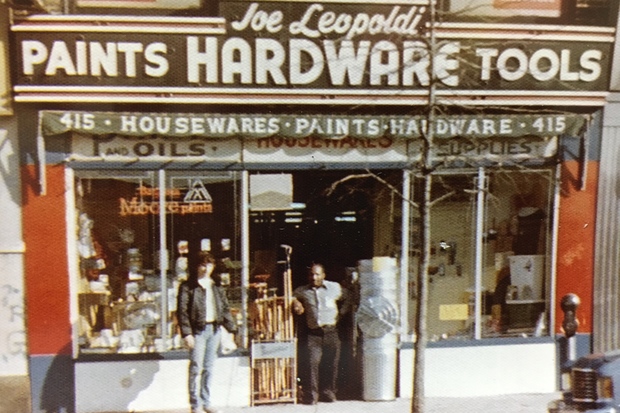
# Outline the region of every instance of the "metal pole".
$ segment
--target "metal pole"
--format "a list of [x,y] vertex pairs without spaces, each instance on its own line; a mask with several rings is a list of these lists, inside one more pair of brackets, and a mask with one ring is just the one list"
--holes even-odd
[[402,212],[401,225],[402,229],[401,238],[400,277],[400,310],[401,314],[400,327],[400,341],[403,342],[408,334],[408,305],[409,289],[409,271],[410,235],[410,230],[411,210],[410,206],[411,190],[411,171],[403,170],[402,207]]
[[168,256],[166,245],[167,236],[166,217],[166,181],[165,183],[166,175],[165,170],[161,169],[158,171],[159,177],[159,221],[160,231],[159,235],[160,249],[159,259],[161,290],[161,307],[162,311],[161,324],[161,337],[164,344],[164,348],[167,348],[168,338],[168,288],[167,284]]
[[482,261],[484,218],[484,200],[485,196],[484,192],[486,184],[486,180],[484,168],[480,167],[478,170],[477,189],[476,222],[475,245],[475,268],[474,275],[475,279],[474,286],[474,295],[475,299],[474,308],[474,338],[477,340],[481,339],[482,328],[481,324],[482,304],[482,297],[481,293],[482,285]]
[[550,272],[551,276],[549,278],[548,284],[550,293],[548,309],[549,313],[549,327],[548,331],[550,335],[553,335],[556,330],[556,308],[554,304],[557,298],[556,275],[557,277],[557,255],[558,245],[559,223],[559,219],[561,195],[561,187],[560,183],[561,177],[561,171],[562,167],[559,163],[555,168],[553,203],[552,228],[552,233],[550,247],[550,253],[551,261],[547,268]]
[[249,172],[245,169],[241,174],[241,259],[242,263],[241,276],[241,313],[243,322],[240,331],[240,337],[243,348],[248,348],[248,341],[249,337],[248,326],[248,292],[250,277],[250,253],[249,230]]

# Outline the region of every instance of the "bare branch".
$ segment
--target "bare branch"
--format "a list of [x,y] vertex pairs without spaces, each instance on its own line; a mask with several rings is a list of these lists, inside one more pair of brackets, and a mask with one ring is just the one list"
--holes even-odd
[[355,179],[359,179],[372,178],[374,179],[388,188],[392,194],[397,195],[402,200],[404,200],[412,206],[416,208],[418,207],[418,204],[411,199],[407,199],[403,196],[402,192],[398,190],[395,186],[383,178],[378,175],[367,169],[367,173],[358,174],[354,174],[348,175],[332,183],[325,193],[329,196],[332,195],[339,186],[348,181]]

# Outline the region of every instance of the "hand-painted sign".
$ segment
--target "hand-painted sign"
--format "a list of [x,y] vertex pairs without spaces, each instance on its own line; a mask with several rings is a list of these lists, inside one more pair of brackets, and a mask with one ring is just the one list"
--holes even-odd
[[[573,96],[585,91],[607,92],[614,33],[589,31],[582,39],[559,28],[535,35],[524,33],[518,36],[509,30],[476,28],[475,36],[463,29],[451,29],[445,24],[436,29],[437,44],[432,49],[428,41],[428,9],[422,1],[409,4],[375,3],[361,5],[350,3],[260,2],[234,1],[221,3],[222,27],[201,31],[196,27],[184,29],[186,22],[179,21],[177,30],[172,30],[173,20],[142,25],[129,35],[127,23],[107,21],[105,25],[82,22],[77,26],[62,25],[62,19],[35,25],[36,19],[12,26],[15,42],[13,57],[16,101],[34,101],[79,95],[82,101],[136,101],[149,95],[150,100],[183,102],[221,98],[273,101],[279,96],[305,103],[342,103],[344,98],[357,103],[381,98],[393,101],[419,99],[426,96],[434,74],[439,92],[487,96],[481,91],[493,91],[507,95],[512,91],[560,91]],[[471,104],[485,104],[482,100]]]
[[[142,113],[57,111],[42,111],[40,128],[44,135],[51,136],[69,132],[88,133],[98,135],[148,136],[157,135],[184,138],[270,138],[262,141],[265,146],[290,145],[282,139],[292,138],[299,140],[291,144],[301,147],[321,145],[320,139],[341,140],[347,145],[384,145],[384,138],[405,139],[419,139],[427,128],[427,119],[423,116],[386,116],[254,114]],[[569,135],[578,137],[586,123],[586,117],[572,114],[508,115],[478,115],[438,116],[433,123],[434,136],[439,139],[458,137],[472,138]],[[145,145],[136,148],[136,152],[146,154],[160,153],[159,147]],[[202,145],[187,149],[195,155],[204,155],[206,149]],[[364,143],[366,139],[379,141]]]
[[[212,198],[201,180],[194,180],[189,188],[172,188],[166,194],[168,199],[164,206],[166,214],[177,214],[181,215],[192,214],[209,213],[213,212]],[[159,190],[143,186],[139,186],[136,191],[136,195],[129,199],[123,197],[119,198],[119,212],[120,216],[156,215],[160,213]],[[183,198],[179,199],[182,194]]]
[[[250,114],[225,114],[78,112],[42,111],[40,128],[44,135],[52,136],[75,131],[73,139],[73,155],[76,160],[97,158],[103,161],[183,161],[233,164],[350,163],[393,163],[404,164],[420,159],[420,142],[427,127],[427,119],[422,116],[354,116]],[[434,122],[433,132],[436,139],[432,151],[432,158],[444,162],[499,162],[549,158],[557,152],[557,140],[547,138],[560,135],[578,136],[586,126],[586,117],[578,115],[481,115],[439,116]]]

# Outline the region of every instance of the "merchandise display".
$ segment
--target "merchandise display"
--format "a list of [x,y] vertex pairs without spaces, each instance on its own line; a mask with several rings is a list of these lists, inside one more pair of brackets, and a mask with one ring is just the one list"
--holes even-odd
[[[202,179],[170,178],[165,193],[171,207],[166,209],[165,229],[160,228],[159,212],[160,192],[153,173],[139,173],[137,177],[121,178],[101,173],[85,172],[77,174],[76,191],[76,242],[79,273],[77,340],[80,353],[147,353],[184,350],[176,319],[176,302],[179,284],[191,276],[199,252],[206,249],[214,251],[218,258],[216,274],[228,291],[233,313],[240,317],[240,265],[233,255],[235,244],[226,225],[220,225],[220,221],[227,222],[229,211],[223,209],[220,215],[213,213],[211,206],[214,198],[207,191]],[[234,187],[226,181],[217,188],[209,187],[221,202],[231,202]],[[235,351],[237,336],[225,336],[227,353]],[[168,235],[166,245],[161,246],[159,234],[163,229]],[[210,208],[196,208],[206,202]]]

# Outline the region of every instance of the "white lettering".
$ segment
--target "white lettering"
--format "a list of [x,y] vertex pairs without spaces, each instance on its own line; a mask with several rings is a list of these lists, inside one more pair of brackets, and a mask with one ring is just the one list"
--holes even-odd
[[[547,49],[540,49],[534,52],[530,58],[529,67],[530,74],[537,80],[542,81],[547,81],[552,79],[556,76],[560,69],[560,63],[558,55],[553,50]],[[547,60],[547,65],[541,65],[541,61]]]
[[125,75],[128,77],[136,77],[137,73],[136,54],[138,53],[142,53],[143,49],[143,45],[141,43],[129,42],[120,42],[117,47],[119,52],[124,54],[125,60]]
[[601,73],[601,66],[600,62],[602,59],[602,52],[598,50],[588,50],[581,55],[580,61],[581,67],[586,70],[580,71],[580,80],[587,82],[591,82],[596,80],[600,77]]
[[459,76],[449,72],[459,70],[459,61],[457,57],[460,50],[460,42],[450,42],[443,45],[439,48],[437,55],[434,58],[437,78],[444,84],[448,86],[458,86],[459,82]]
[[253,82],[252,73],[252,48],[246,40],[239,38],[229,38],[224,44],[222,48],[222,83],[227,84],[231,84],[235,82],[235,74],[240,75],[240,84],[250,84]]
[[498,53],[498,49],[492,48],[481,48],[476,50],[476,55],[482,57],[481,62],[481,71],[480,80],[490,80],[491,75],[492,63],[491,57],[497,57]]
[[388,80],[387,85],[399,85],[399,53],[395,44],[387,41],[380,41],[373,47],[371,52],[370,75],[370,85],[382,85],[382,78],[386,76]]
[[191,83],[198,83],[201,81],[200,76],[200,68],[205,65],[205,81],[208,83],[214,83],[218,82],[219,75],[218,42],[217,38],[213,37],[207,37],[204,39],[205,51],[203,52],[199,51],[198,42],[198,37],[194,36],[187,36],[187,80]]
[[[318,46],[310,40],[302,39],[291,39],[290,42],[289,53],[290,67],[289,80],[291,84],[308,84],[316,80],[322,73],[324,65],[324,61],[323,54]],[[311,66],[304,71],[302,71],[302,54],[304,54],[310,58],[312,63]]]
[[353,42],[349,40],[344,40],[340,42],[340,49],[336,52],[336,42],[329,40],[324,40],[325,53],[328,66],[328,70],[332,84],[340,86],[345,84],[345,76],[347,77],[350,85],[361,85],[363,80],[370,50],[371,41],[359,41],[357,53]]
[[[367,33],[374,35],[379,33],[409,36],[418,34],[418,27],[427,7],[412,6],[405,12],[400,13],[400,6],[393,6],[388,18],[383,14],[378,13],[371,16],[366,13],[359,13],[353,14],[343,13],[337,14],[331,10],[324,11],[324,5],[314,3],[308,7],[300,20],[293,22],[289,25],[289,32],[294,35],[303,35],[309,38],[317,38],[323,35],[333,33],[344,35],[344,39],[352,39],[357,36]],[[246,13],[244,21],[248,18]]]
[[112,42],[107,42],[104,50],[103,46],[100,42],[90,42],[90,53],[91,55],[90,68],[92,76],[102,76],[102,68],[107,76],[115,77],[118,76],[117,59],[117,44]]
[[285,51],[281,44],[275,39],[260,38],[256,40],[256,84],[266,84],[268,81],[268,75],[270,75],[274,83],[278,85],[285,85],[287,82],[282,70],[282,66],[285,60]]
[[46,76],[54,76],[60,68],[68,75],[71,76],[76,75],[76,70],[66,44],[61,41],[55,41],[52,46],[45,72]]
[[23,72],[24,75],[34,75],[34,66],[41,64],[45,62],[48,56],[48,51],[46,46],[42,42],[34,40],[27,40],[22,42],[22,50]]
[[[522,78],[527,73],[528,61],[527,56],[523,50],[515,48],[508,48],[499,55],[497,62],[497,67],[500,75],[504,80],[515,81]],[[508,64],[510,60],[516,61],[517,65],[516,67],[512,67]]]
[[161,77],[168,73],[169,67],[169,62],[164,56],[167,52],[167,44],[161,42],[157,42],[150,44],[146,47],[144,55],[146,61],[153,65],[145,65],[145,74],[151,77]]

